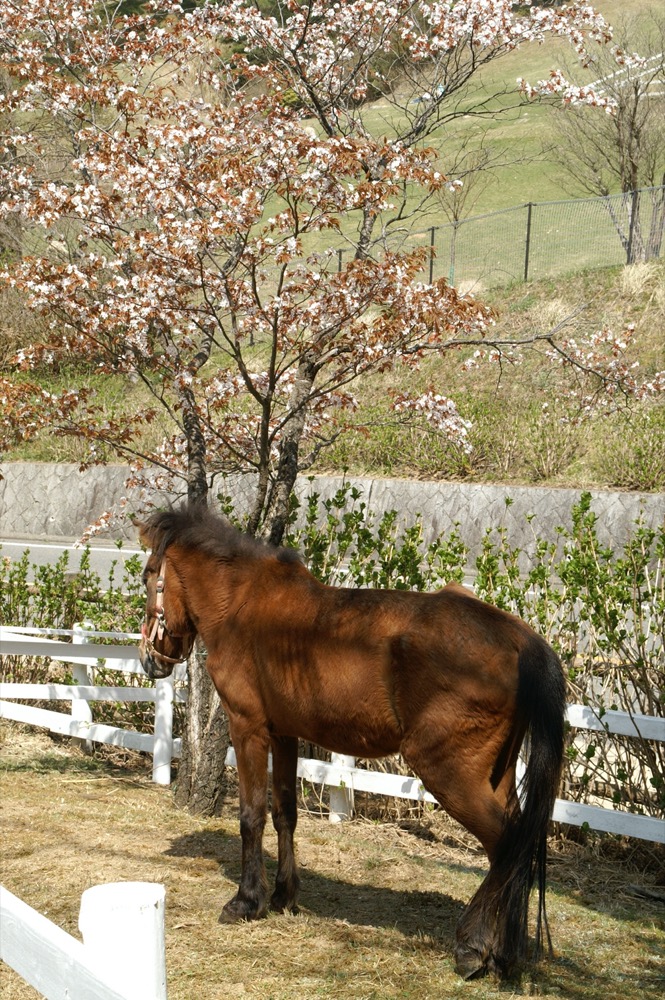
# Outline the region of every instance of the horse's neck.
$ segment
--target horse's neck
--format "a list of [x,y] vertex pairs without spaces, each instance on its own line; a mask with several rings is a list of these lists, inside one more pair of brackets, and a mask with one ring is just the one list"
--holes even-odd
[[[306,583],[308,587],[314,579],[304,565],[297,563],[280,566],[277,561],[269,558],[264,561],[245,562],[241,559],[236,563],[225,564],[211,557],[203,557],[188,567],[188,576],[185,582],[188,611],[204,642],[231,616],[237,613],[245,606],[260,617],[268,611],[264,597],[273,613],[277,612],[280,618],[300,607],[294,594],[300,584]],[[273,602],[276,593],[282,594],[285,600]]]
[[187,610],[204,640],[207,632],[221,623],[235,604],[238,596],[238,591],[242,589],[241,576],[233,566],[224,564],[211,557],[203,556],[190,566],[185,581]]

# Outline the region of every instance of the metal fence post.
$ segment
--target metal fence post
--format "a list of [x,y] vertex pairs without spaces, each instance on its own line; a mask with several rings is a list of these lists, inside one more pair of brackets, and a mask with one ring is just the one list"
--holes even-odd
[[527,210],[526,239],[525,250],[524,273],[524,282],[528,280],[531,237],[532,211],[533,203],[529,202],[526,206]]

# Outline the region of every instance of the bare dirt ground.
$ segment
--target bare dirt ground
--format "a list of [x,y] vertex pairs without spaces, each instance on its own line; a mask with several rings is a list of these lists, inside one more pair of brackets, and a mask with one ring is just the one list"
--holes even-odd
[[[221,906],[234,893],[240,862],[236,799],[231,794],[221,818],[207,821],[174,809],[170,790],[152,785],[144,761],[84,755],[70,744],[12,724],[0,722],[0,882],[75,936],[81,893],[92,884],[120,880],[156,881],[166,885],[166,927],[169,1000],[208,1000],[238,997],[289,1000],[325,997],[346,1000],[469,998],[473,1000],[531,995],[572,1000],[659,1000],[665,993],[665,877],[663,852],[652,845],[603,839],[581,845],[560,839],[552,841],[548,904],[556,954],[515,982],[501,985],[490,979],[465,983],[455,975],[452,954],[455,922],[484,874],[484,856],[464,834],[440,813],[390,822],[362,819],[336,826],[304,809],[299,817],[298,844],[302,876],[301,912],[296,916],[271,915],[264,921],[230,927],[216,923]],[[0,994],[4,1000],[33,1000],[38,994],[0,963]],[[270,831],[266,838],[269,874],[274,873],[275,839]]]

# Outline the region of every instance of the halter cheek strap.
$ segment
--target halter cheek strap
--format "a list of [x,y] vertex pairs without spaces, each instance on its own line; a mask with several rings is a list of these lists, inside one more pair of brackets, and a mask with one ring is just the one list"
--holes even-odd
[[164,611],[164,583],[166,564],[166,560],[163,558],[156,584],[155,616],[149,638],[149,642],[153,643],[156,636],[161,641],[167,628]]
[[146,636],[146,645],[152,656],[166,663],[176,664],[181,662],[187,657],[176,658],[168,656],[155,649],[154,644],[155,637],[161,642],[165,632],[170,635],[164,612],[164,592],[165,582],[166,560],[165,557],[162,561],[156,583],[156,593],[154,618],[150,634]]

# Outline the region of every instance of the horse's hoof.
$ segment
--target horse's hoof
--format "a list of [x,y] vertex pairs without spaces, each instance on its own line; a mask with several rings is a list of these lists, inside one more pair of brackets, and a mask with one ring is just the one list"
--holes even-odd
[[258,919],[266,915],[264,911],[260,911],[245,901],[234,898],[227,903],[223,908],[217,922],[224,924],[231,924]]
[[287,900],[282,899],[273,895],[270,904],[270,911],[277,913],[283,913],[287,912],[296,915],[299,913],[299,908],[295,902],[290,902]]
[[278,884],[272,894],[270,901],[270,907],[271,911],[281,913],[285,912],[298,913],[298,908],[296,902],[299,883],[297,880],[292,884]]
[[485,976],[488,972],[488,968],[487,964],[480,956],[478,952],[472,949],[463,947],[457,949],[455,954],[456,970],[461,977],[466,980],[476,979]]

